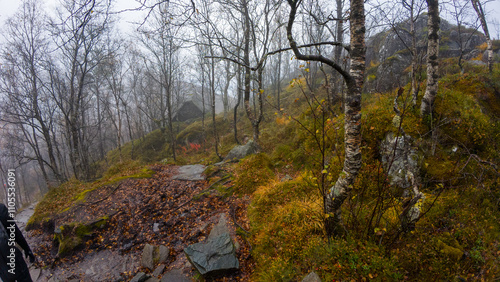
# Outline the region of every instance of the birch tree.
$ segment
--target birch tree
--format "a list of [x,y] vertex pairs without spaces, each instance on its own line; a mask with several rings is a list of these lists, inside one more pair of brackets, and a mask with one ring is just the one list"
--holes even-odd
[[350,0],[350,15],[349,19],[350,27],[350,44],[349,51],[351,59],[350,69],[347,70],[343,68],[336,62],[320,54],[303,54],[293,36],[293,27],[296,17],[297,11],[302,1],[300,0],[288,0],[290,11],[287,28],[287,35],[290,45],[297,59],[307,61],[317,61],[329,66],[336,70],[343,78],[347,86],[347,92],[345,98],[345,135],[344,139],[345,145],[345,154],[344,167],[335,184],[324,197],[324,210],[327,216],[325,222],[325,226],[328,236],[336,236],[344,234],[344,228],[342,223],[341,208],[342,204],[349,196],[361,166],[361,94],[364,77],[366,48],[365,43],[365,25],[364,0]]
[[434,101],[438,90],[438,72],[439,40],[439,27],[440,23],[439,10],[439,0],[426,0],[428,8],[428,37],[427,60],[427,84],[425,93],[421,103],[421,107],[420,111],[422,116],[427,116],[432,113]]
[[492,72],[493,64],[493,52],[492,41],[489,33],[488,26],[486,20],[486,16],[484,11],[483,6],[479,0],[471,0],[474,9],[479,19],[484,33],[487,41],[487,65],[490,73]]

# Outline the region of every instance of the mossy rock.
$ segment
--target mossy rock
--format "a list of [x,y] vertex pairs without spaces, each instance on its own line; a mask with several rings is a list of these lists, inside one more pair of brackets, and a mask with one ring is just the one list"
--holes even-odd
[[446,232],[439,236],[441,237],[435,239],[434,243],[435,247],[438,252],[451,260],[456,261],[458,261],[463,257],[464,253],[462,249],[462,248],[458,242],[450,233]]
[[58,256],[63,257],[76,248],[82,245],[85,241],[85,240],[93,235],[95,230],[104,228],[109,220],[109,216],[105,216],[93,222],[85,224],[79,223],[75,223],[65,224],[54,229],[54,241],[58,246]]

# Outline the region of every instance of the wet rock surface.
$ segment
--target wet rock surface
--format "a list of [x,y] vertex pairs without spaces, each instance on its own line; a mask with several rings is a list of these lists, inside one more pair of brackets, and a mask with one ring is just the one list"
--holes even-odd
[[202,242],[191,245],[184,249],[184,251],[188,257],[189,260],[198,271],[201,274],[205,276],[215,275],[219,275],[232,272],[239,268],[239,262],[236,254],[236,250],[227,225],[227,220],[225,215],[221,214],[218,224],[214,226],[206,242]]
[[172,179],[180,180],[193,181],[198,181],[205,180],[205,175],[204,177],[203,173],[206,167],[203,165],[198,164],[196,165],[189,165],[181,166],[178,170],[178,174],[174,176],[173,177]]

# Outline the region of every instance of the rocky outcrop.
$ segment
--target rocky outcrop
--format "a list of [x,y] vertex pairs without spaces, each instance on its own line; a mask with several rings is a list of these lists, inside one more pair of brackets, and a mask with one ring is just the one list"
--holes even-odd
[[421,212],[417,202],[424,200],[424,195],[419,190],[420,179],[419,174],[419,167],[418,163],[419,157],[416,150],[412,145],[412,138],[405,134],[396,137],[394,133],[390,132],[382,143],[380,151],[383,166],[389,179],[393,194],[401,199],[403,212],[400,216],[401,220],[401,227],[403,231],[410,231],[414,229],[415,224],[419,217]]
[[184,249],[186,255],[193,266],[197,269],[199,273],[205,276],[218,275],[223,275],[239,269],[239,262],[236,256],[235,248],[228,229],[226,217],[222,214],[217,225],[213,227],[206,241],[207,242],[193,244]]
[[396,136],[391,132],[386,135],[385,139],[381,145],[381,151],[382,163],[389,177],[391,185],[399,187],[405,190],[411,188],[413,182],[418,180],[419,171],[418,160],[418,155],[416,151],[412,146],[412,139],[409,135]]
[[[409,33],[409,21],[397,25],[394,29],[390,29],[379,33],[367,40],[367,51],[366,55],[367,71],[367,80],[365,87],[369,90],[373,90],[385,92],[403,84],[409,80],[408,69],[411,63],[411,55],[406,46],[411,46],[411,37]],[[479,32],[469,33],[465,32],[461,34],[461,40],[455,26],[441,18],[440,29],[440,58],[458,57],[461,52],[459,43],[461,42],[463,51],[463,60],[470,60],[477,57],[482,52],[476,47],[487,41],[483,34]],[[426,53],[427,45],[427,15],[425,14],[420,16],[415,24],[417,53],[423,57]]]

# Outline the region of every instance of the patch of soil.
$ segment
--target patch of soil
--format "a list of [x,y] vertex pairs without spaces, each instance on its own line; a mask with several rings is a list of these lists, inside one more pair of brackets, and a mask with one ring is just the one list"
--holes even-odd
[[[214,190],[207,190],[207,181],[187,181],[171,179],[177,174],[178,166],[158,165],[149,167],[157,173],[147,179],[127,179],[118,184],[107,186],[89,193],[85,202],[54,218],[55,226],[73,222],[92,222],[104,216],[111,216],[107,225],[102,229],[98,230],[79,248],[63,258],[56,258],[57,250],[52,241],[53,234],[45,233],[41,230],[34,230],[29,233],[34,251],[38,258],[38,267],[47,267],[55,269],[70,269],[69,266],[84,261],[90,254],[106,250],[117,252],[122,255],[132,256],[139,260],[142,249],[146,243],[154,245],[164,245],[170,248],[170,257],[167,269],[184,268],[184,272],[194,276],[194,269],[188,266],[183,250],[190,244],[203,241],[218,218],[217,214],[226,213],[230,219],[229,226],[234,237],[240,247],[237,252],[241,270],[229,277],[223,277],[215,280],[248,281],[253,264],[250,254],[250,246],[243,237],[237,234],[235,222],[245,229],[249,230],[249,223],[245,212],[250,199],[233,196],[224,198]],[[121,276],[129,280],[138,271],[150,272],[149,270],[130,264],[136,269],[130,269]],[[73,275],[72,279],[90,278],[81,274]],[[159,230],[153,231],[155,223]]]

